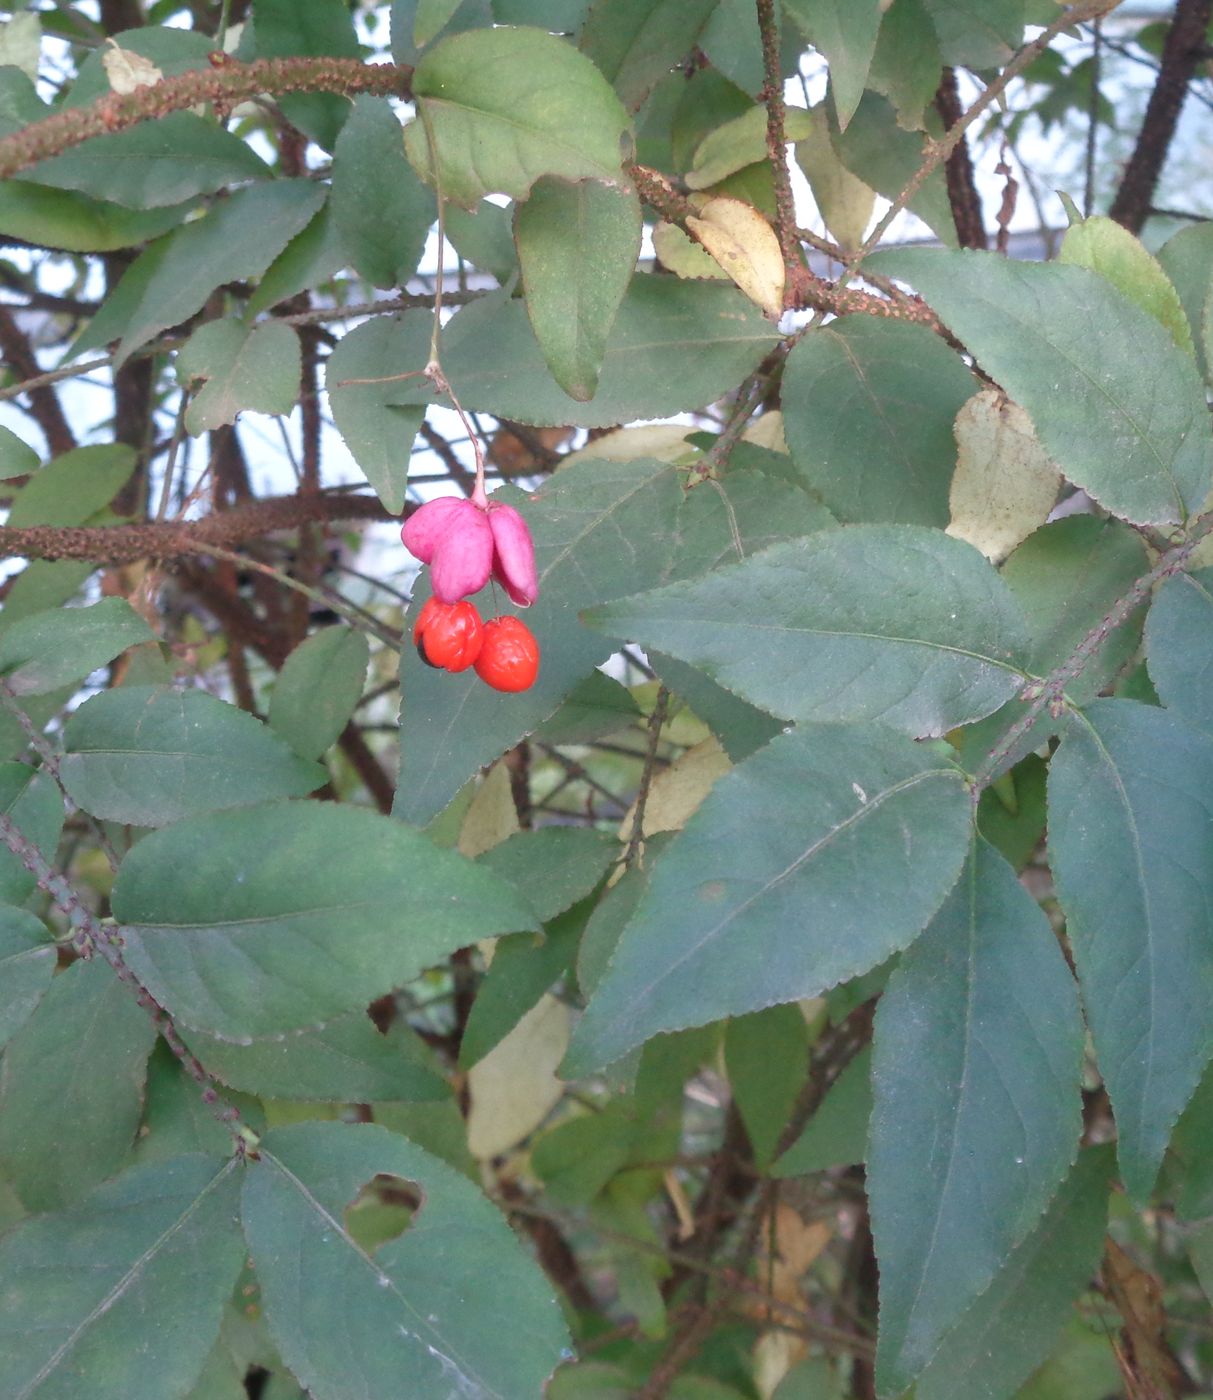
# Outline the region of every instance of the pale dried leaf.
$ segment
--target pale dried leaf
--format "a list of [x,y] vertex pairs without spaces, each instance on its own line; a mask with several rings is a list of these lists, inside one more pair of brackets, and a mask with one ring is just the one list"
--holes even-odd
[[753,1377],[755,1386],[762,1400],[770,1400],[790,1370],[808,1354],[808,1344],[806,1339],[786,1330],[771,1330],[760,1335],[753,1349]]
[[498,761],[489,771],[476,791],[462,823],[458,843],[460,853],[473,859],[501,843],[520,829],[508,771],[503,761]]
[[718,196],[703,206],[699,217],[687,216],[686,225],[745,295],[758,305],[770,318],[777,319],[782,314],[786,271],[778,239],[772,227],[754,207],[741,200]]
[[995,388],[981,390],[962,407],[954,423],[959,456],[950,491],[950,522],[946,533],[971,543],[995,563],[1001,561],[1023,540],[1046,521],[1055,502],[1062,477],[1039,442],[1029,415]]
[[[647,838],[659,832],[681,829],[706,797],[714,784],[732,765],[716,737],[712,736],[688,750],[666,769],[656,774],[650,786],[644,814],[643,835]],[[620,840],[629,839],[634,819],[635,807],[634,803],[620,825]]]
[[778,453],[787,455],[789,451],[784,434],[783,415],[780,410],[768,410],[750,422],[742,434],[742,440]]
[[629,461],[641,458],[649,458],[661,461],[674,461],[687,455],[693,451],[685,439],[696,430],[692,424],[655,423],[615,429],[588,443],[581,449],[563,458],[558,466],[560,470],[586,459]]
[[109,39],[107,48],[103,51],[102,62],[112,90],[119,95],[129,94],[144,86],[154,85],[164,77],[162,71],[149,60],[132,51],[121,48],[114,39]]
[[467,1083],[470,1105],[467,1121],[468,1148],[477,1160],[486,1160],[511,1150],[540,1124],[562,1096],[565,1087],[555,1072],[567,1049],[570,1032],[570,1014],[568,1006],[546,993],[498,1045],[469,1071]]

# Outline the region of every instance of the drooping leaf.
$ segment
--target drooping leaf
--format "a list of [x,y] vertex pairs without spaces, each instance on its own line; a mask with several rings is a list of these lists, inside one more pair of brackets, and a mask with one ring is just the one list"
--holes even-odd
[[[628,126],[627,115],[609,84],[592,62],[563,40],[541,29],[500,27],[450,35],[425,52],[413,72],[412,91],[419,115],[405,131],[405,148],[415,167],[439,187],[443,196],[471,209],[485,194],[498,193],[525,200],[535,180],[544,175],[618,182],[621,177],[621,143]],[[437,151],[436,172],[429,147],[431,139]]]
[[942,57],[945,63],[976,68],[992,68],[1005,64],[1022,42],[1024,23],[1024,0],[923,0],[938,33]]
[[882,10],[879,0],[785,0],[786,10],[810,42],[828,60],[832,93],[839,125],[844,131],[860,101],[867,83],[868,70],[876,45]]
[[1179,349],[1194,355],[1193,337],[1178,293],[1157,260],[1132,233],[1108,217],[1099,214],[1072,225],[1067,231],[1058,254],[1058,261],[1087,267],[1108,281],[1166,328]]
[[0,1273],[6,1284],[0,1295],[0,1347],[5,1355],[4,1395],[35,1400],[65,1400],[86,1393],[97,1400],[161,1400],[168,1394],[185,1394],[200,1374],[220,1328],[221,1310],[239,1274],[244,1251],[237,1220],[241,1171],[236,1160],[190,1155],[135,1168],[101,1186],[71,1210],[21,1222],[0,1241]]
[[64,154],[39,163],[24,173],[27,181],[76,192],[140,211],[179,205],[200,195],[213,193],[233,183],[268,179],[273,173],[250,145],[218,125],[192,112],[170,112],[123,132],[95,137]]
[[369,646],[364,634],[346,626],[329,626],[312,635],[292,651],[275,682],[268,713],[269,724],[302,758],[317,759],[335,742],[351,718],[362,694],[369,657]]
[[715,196],[701,206],[697,215],[687,215],[686,223],[712,258],[746,296],[763,310],[770,319],[778,320],[783,310],[786,273],[778,238],[770,223],[751,205],[744,200]]
[[[64,822],[64,803],[50,776],[20,763],[0,763],[0,810],[24,837],[34,845],[49,862],[53,860]],[[16,905],[22,904],[35,887],[35,878],[6,846],[0,849],[0,902]]]
[[187,1044],[209,1072],[221,1082],[241,1091],[272,1098],[349,1102],[392,1101],[440,1101],[451,1094],[437,1062],[423,1042],[402,1022],[382,1035],[364,1011],[358,1010],[334,1019],[317,1028],[241,1045],[192,1031],[187,1037]]
[[440,957],[481,938],[535,927],[533,916],[509,886],[452,851],[440,850],[414,829],[349,804],[281,803],[189,819],[145,838],[125,857],[113,893],[114,914],[123,924],[127,961],[162,1004],[186,1024],[225,1039],[271,1036],[318,1023],[408,982]]
[[529,197],[515,208],[515,235],[529,319],[549,370],[563,392],[582,403],[594,397],[610,332],[634,269],[639,251],[642,224],[639,199],[630,185],[606,185],[590,179],[574,183],[547,177],[535,182]]
[[[257,57],[305,56],[355,58],[359,56],[359,46],[351,12],[341,0],[309,0],[303,7],[291,0],[254,0],[252,7],[253,30]],[[339,132],[351,109],[349,101],[338,93],[289,93],[278,98],[287,119],[326,150],[333,151]]]
[[991,712],[1017,690],[1026,638],[1023,620],[1003,582],[974,549],[937,531],[912,526],[854,526],[775,546],[707,576],[588,610],[583,615],[592,626],[668,652],[704,670],[718,683],[764,709],[789,719],[819,721],[881,720],[917,736],[939,734]]
[[772,1175],[778,1178],[797,1176],[863,1162],[866,1156],[873,1097],[871,1082],[871,1046],[860,1051],[840,1074],[798,1138],[777,1161],[772,1168]]
[[126,686],[96,694],[73,714],[65,729],[61,776],[71,799],[84,810],[108,820],[150,827],[163,826],[197,814],[309,793],[326,781],[326,771],[291,752],[272,730],[248,714],[201,691],[151,686]]
[[[718,185],[728,177],[767,159],[767,118],[765,106],[748,104],[740,114],[712,127],[695,147],[692,166],[684,178],[689,189],[696,190],[708,189]],[[808,135],[812,122],[810,114],[798,108],[788,108],[785,120],[785,135],[789,141],[798,141]]]
[[898,1394],[921,1373],[963,1311],[994,1281],[1014,1250],[1034,1229],[1075,1158],[1082,1126],[1080,1080],[1084,1033],[1074,981],[1047,919],[1001,856],[978,840],[955,889],[913,948],[903,956],[877,1008],[873,1060],[874,1103],[867,1161],[867,1182],[880,1276],[880,1330],[877,1359],[883,1390]]
[[400,385],[389,383],[357,383],[351,381],[380,379],[394,374],[419,373],[427,364],[432,316],[421,308],[396,316],[375,316],[344,336],[326,363],[326,385],[334,420],[348,449],[389,512],[403,511],[410,453],[425,412],[423,405],[401,406],[397,401]]
[[404,156],[402,128],[388,99],[363,95],[358,97],[335,145],[331,197],[332,217],[355,270],[375,286],[383,288],[404,287],[417,268],[430,227],[436,215],[436,203],[430,190],[423,184]]
[[957,464],[949,492],[949,534],[969,541],[996,564],[1040,526],[1044,525],[1055,503],[1061,483],[1060,474],[1037,440],[1030,418],[998,390],[986,388],[973,396],[956,416]]
[[[568,1337],[550,1286],[492,1205],[462,1175],[398,1135],[371,1124],[305,1123],[267,1133],[244,1187],[243,1221],[262,1293],[269,1328],[290,1367],[317,1400],[342,1400],[355,1394],[393,1393],[404,1375],[416,1395],[538,1396]],[[361,1187],[381,1172],[416,1184],[421,1194],[421,1209],[405,1233],[370,1252],[354,1243],[344,1211]]]
[[938,34],[924,0],[892,0],[883,13],[875,51],[869,69],[868,86],[886,97],[896,110],[896,122],[907,131],[919,131],[924,125],[924,112],[938,88],[943,62],[940,52]]
[[1073,717],[1049,768],[1049,849],[1099,1064],[1117,1121],[1119,1166],[1128,1193],[1139,1204],[1148,1197],[1173,1127],[1196,1086],[1213,1049],[1213,940],[1210,928],[1213,875],[1206,853],[1213,834],[1213,740],[1164,710],[1125,700],[1096,700]]
[[29,1018],[50,984],[56,966],[57,948],[49,940],[45,926],[33,914],[10,905],[0,905],[0,1048],[4,1045]]
[[948,495],[957,453],[952,424],[974,390],[973,376],[941,339],[920,326],[867,316],[851,316],[801,338],[787,359],[782,396],[785,434],[794,462],[808,485],[843,522],[883,521],[944,526],[949,520]]
[[595,0],[589,8],[578,45],[608,79],[629,111],[636,112],[662,77],[686,60],[716,7],[716,0]]
[[695,574],[742,549],[760,548],[768,540],[807,533],[832,522],[804,493],[755,471],[731,471],[716,488],[683,490],[683,475],[670,464],[644,459],[623,463],[590,459],[557,472],[529,501],[519,491],[508,498],[528,519],[535,542],[540,582],[540,594],[527,619],[544,652],[537,681],[528,692],[506,697],[483,686],[472,676],[439,675],[406,650],[401,661],[409,707],[395,811],[407,820],[428,821],[447,804],[468,778],[548,717],[593,668],[607,659],[614,646],[579,623],[577,610],[646,583]]
[[808,135],[795,144],[795,160],[808,181],[820,215],[829,233],[844,250],[856,250],[861,244],[874,210],[877,193],[843,165],[833,147],[825,114],[818,108],[813,111],[811,129]]
[[1164,703],[1187,722],[1208,733],[1213,733],[1213,691],[1208,683],[1213,660],[1213,570],[1202,570],[1189,574],[1179,574],[1165,581],[1155,596],[1146,619],[1145,638],[1150,677]]
[[[565,1069],[573,1076],[611,1062],[652,1035],[815,995],[872,967],[915,938],[954,882],[965,856],[969,823],[967,799],[958,771],[890,730],[809,725],[778,739],[723,777],[654,870],[647,888],[576,1031]],[[867,872],[862,884],[853,878],[856,868]]]
[[234,421],[244,409],[275,415],[289,414],[300,394],[301,350],[297,334],[291,326],[276,321],[249,325],[230,317],[204,323],[178,353],[176,364],[178,379],[183,386],[195,385],[195,392],[186,409],[185,426],[194,437]]
[[1084,1150],[1041,1221],[1011,1255],[989,1289],[966,1312],[916,1383],[916,1400],[1010,1400],[1033,1370],[1049,1355],[1069,1309],[1097,1269],[1103,1246],[1113,1154],[1107,1146]]
[[1138,524],[1174,524],[1200,506],[1209,490],[1213,454],[1208,437],[1204,390],[1194,366],[1156,319],[1084,267],[1020,262],[974,251],[945,252],[906,250],[880,255],[872,264],[914,285],[979,362],[1030,415],[1041,443],[1065,475],[1113,513]]
[[511,225],[509,209],[487,200],[481,202],[470,212],[457,205],[448,205],[444,212],[445,235],[462,258],[475,267],[492,275],[503,287],[517,271],[518,261]]
[[325,190],[314,181],[299,179],[267,182],[241,190],[216,203],[209,213],[150,246],[131,266],[73,347],[74,354],[118,339],[118,363],[167,327],[178,324],[196,313],[219,284],[260,275],[289,241],[305,227],[325,199]]
[[32,615],[12,625],[0,635],[0,676],[16,696],[44,694],[85,677],[131,646],[154,638],[146,622],[124,599],[110,597],[85,608],[72,608]]
[[[622,302],[604,353],[597,392],[588,404],[570,398],[552,379],[521,302],[487,297],[462,309],[450,322],[443,340],[443,369],[463,406],[533,425],[612,426],[638,418],[664,417],[715,400],[749,374],[776,343],[769,321],[735,288],[640,274],[632,279]],[[376,401],[400,405],[422,404],[438,400],[427,382],[415,379],[393,387]]]
[[99,956],[90,961],[79,961],[55,977],[31,1017],[8,1043],[0,1068],[0,1169],[29,1211],[56,1210],[72,1203],[123,1164],[132,1148],[141,1113],[145,1067],[155,1036],[150,1017]]
[[808,1032],[804,1017],[797,1005],[782,1005],[731,1019],[726,1027],[724,1047],[726,1067],[734,1101],[745,1125],[753,1149],[756,1165],[764,1170],[770,1162],[808,1072]]
[[1213,228],[1201,223],[1181,229],[1158,250],[1157,261],[1178,295],[1189,327],[1199,367],[1203,376],[1208,378],[1209,368],[1205,345],[1207,333],[1207,305],[1210,289],[1213,284]]

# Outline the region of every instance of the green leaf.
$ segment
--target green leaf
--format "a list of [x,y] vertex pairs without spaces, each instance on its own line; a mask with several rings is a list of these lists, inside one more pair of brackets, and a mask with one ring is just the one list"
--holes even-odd
[[352,455],[389,513],[400,513],[404,508],[410,452],[425,413],[423,405],[401,406],[397,401],[400,391],[398,384],[344,382],[362,379],[374,379],[397,373],[420,373],[428,360],[432,314],[420,307],[401,316],[376,316],[342,337],[326,364],[326,385],[334,421]]
[[369,645],[364,634],[348,627],[335,625],[323,628],[291,651],[275,682],[268,713],[269,724],[302,758],[318,759],[339,737],[354,713],[362,694],[369,658]]
[[840,1074],[800,1135],[774,1165],[770,1173],[778,1179],[803,1175],[864,1162],[866,1158],[869,1128],[873,1102],[871,1079],[871,1046],[865,1046]]
[[988,1289],[963,1316],[916,1383],[915,1400],[1010,1400],[1035,1368],[1049,1356],[1074,1300],[1085,1290],[1102,1257],[1113,1154],[1107,1147],[1085,1149],[1039,1224],[1013,1252]]
[[10,905],[0,905],[0,1048],[28,1021],[50,983],[56,966],[57,948],[48,939],[46,927],[33,914]]
[[1176,1210],[1181,1219],[1192,1221],[1201,1220],[1213,1215],[1213,1099],[1213,1073],[1207,1069],[1177,1124],[1172,1138],[1171,1151],[1182,1172],[1182,1184],[1176,1202]]
[[402,127],[388,99],[360,94],[338,138],[334,152],[331,203],[333,220],[356,271],[376,288],[403,287],[416,270],[437,208],[433,195],[414,172],[404,155]]
[[1020,872],[1029,864],[1045,833],[1047,764],[1036,753],[1030,753],[981,794],[978,810],[978,827],[982,835]]
[[570,1077],[598,1068],[656,1034],[815,995],[876,965],[914,939],[953,885],[965,857],[969,825],[968,799],[959,772],[897,734],[878,728],[810,726],[771,741],[770,745],[722,777],[652,872],[648,887],[575,1033],[566,1065]]
[[[343,0],[309,0],[302,6],[294,0],[254,0],[252,15],[256,57],[302,56],[356,58],[360,52],[351,12]],[[287,119],[323,148],[332,152],[343,123],[350,111],[349,101],[339,94],[319,93],[281,95],[278,100]]]
[[[636,275],[626,291],[605,351],[597,391],[589,404],[572,399],[553,381],[521,301],[487,297],[460,310],[443,333],[443,368],[463,406],[532,425],[612,426],[639,418],[663,417],[714,401],[750,374],[778,341],[768,321],[754,304],[734,288],[652,275]],[[396,405],[435,403],[439,398],[424,380],[410,380],[389,390],[381,399]]]
[[830,234],[845,250],[852,251],[860,247],[875,209],[876,193],[843,165],[834,148],[825,114],[819,107],[811,112],[811,127],[807,136],[795,144],[795,161],[807,179],[819,213]]
[[76,448],[57,457],[36,473],[14,498],[6,523],[14,528],[36,525],[71,526],[81,524],[110,503],[131,476],[137,461],[135,450],[124,444],[115,443]]
[[864,92],[881,22],[881,6],[878,0],[785,0],[786,11],[800,28],[808,40],[828,60],[832,95],[840,128],[845,130]]
[[18,696],[44,694],[81,679],[108,663],[128,647],[154,638],[146,622],[123,598],[105,598],[91,606],[37,614],[18,621],[0,636],[0,674],[11,691]]
[[[888,101],[869,90],[864,95],[845,131],[841,131],[831,122],[831,134],[837,154],[847,168],[866,184],[890,200],[897,198],[922,166],[927,135],[918,131],[907,131],[898,123],[898,115]],[[956,235],[943,170],[938,167],[926,180],[906,207],[923,220],[943,243],[955,247]],[[929,130],[936,129],[933,112],[928,111]]]
[[762,1170],[769,1165],[808,1073],[808,1028],[798,1005],[782,1005],[731,1019],[726,1027],[724,1047],[726,1069],[734,1100],[753,1149],[755,1164]]
[[579,904],[550,922],[541,940],[530,934],[517,934],[498,941],[491,964],[478,989],[459,1045],[459,1068],[469,1070],[493,1050],[538,1003],[542,997],[572,966],[590,909]]
[[382,1035],[363,1010],[358,1010],[311,1029],[243,1046],[191,1031],[186,1042],[208,1071],[226,1085],[262,1097],[343,1102],[396,1101],[441,1101],[451,1094],[433,1054],[406,1024],[399,1022]]
[[1080,1086],[1084,1033],[1074,982],[1049,922],[1001,856],[979,840],[954,891],[894,973],[876,1011],[873,1064],[874,1103],[867,1162],[867,1182],[880,1279],[880,1331],[877,1354],[882,1393],[899,1394],[924,1370],[950,1328],[998,1275],[1015,1248],[1032,1232],[1074,1160],[1082,1127]]
[[713,731],[732,762],[739,762],[760,748],[783,729],[782,722],[722,688],[700,671],[660,652],[649,650],[648,661],[663,682],[689,705],[691,710]]
[[590,893],[597,885],[611,862],[621,854],[619,842],[612,833],[586,828],[552,826],[520,832],[481,855],[477,863],[515,886],[526,900],[540,923],[545,923]]
[[261,275],[289,241],[307,225],[325,198],[324,188],[311,180],[299,179],[269,182],[243,189],[216,203],[208,214],[149,247],[130,267],[72,350],[74,354],[118,339],[117,360],[119,364],[158,333],[195,315],[219,285]]
[[943,61],[948,64],[979,68],[999,67],[1005,64],[1022,43],[1024,23],[1024,0],[924,0],[938,33]]
[[1195,347],[1197,362],[1204,378],[1210,374],[1205,344],[1208,333],[1207,304],[1213,280],[1213,226],[1197,224],[1180,230],[1157,252],[1157,261],[1179,296]]
[[1023,620],[1003,582],[976,550],[939,532],[915,526],[852,526],[781,544],[703,577],[585,611],[589,625],[669,653],[705,670],[719,684],[772,713],[794,720],[841,721],[880,720],[917,736],[936,735],[993,711],[1017,690],[1026,638]]
[[535,184],[529,197],[515,209],[515,233],[529,319],[551,374],[565,394],[581,402],[594,398],[609,334],[635,268],[640,246],[642,221],[639,200],[631,186],[615,187],[592,181],[570,182],[546,177]]
[[584,743],[625,730],[641,717],[639,708],[629,690],[600,671],[594,670],[576,686],[562,705],[536,732],[536,738],[549,745]]
[[179,383],[188,388],[204,380],[186,408],[185,428],[194,436],[235,421],[240,412],[246,409],[273,415],[289,415],[300,394],[301,352],[298,336],[292,327],[278,321],[249,325],[230,317],[204,323],[177,354],[176,370]]
[[672,69],[680,66],[695,46],[706,24],[717,7],[717,0],[594,0],[588,11],[578,47],[608,79],[629,111],[637,112],[655,86]]
[[481,202],[470,212],[457,205],[448,205],[444,212],[444,225],[447,238],[462,258],[476,268],[489,273],[503,287],[517,271],[517,255],[512,230],[509,210],[487,200]]
[[[437,184],[443,196],[469,208],[490,192],[525,199],[534,181],[543,175],[620,182],[622,145],[628,127],[627,115],[608,83],[591,62],[562,39],[537,28],[475,29],[444,38],[422,56],[413,73],[412,90],[419,116],[405,131],[405,148],[415,167]],[[432,140],[438,154],[436,175],[429,147]]]
[[604,891],[587,923],[577,952],[576,965],[577,981],[584,998],[588,999],[600,984],[624,930],[631,921],[640,900],[648,886],[650,875],[655,863],[672,838],[669,833],[661,833],[645,842],[645,860],[626,869],[617,881]]
[[716,71],[751,95],[758,96],[765,80],[760,32],[755,7],[747,0],[720,0],[700,34],[698,45]]
[[944,526],[949,522],[949,490],[956,459],[953,420],[974,391],[974,378],[946,343],[923,327],[869,316],[844,317],[800,339],[788,356],[783,383],[784,428],[792,458],[807,484],[842,521],[885,521]]
[[[190,1075],[163,1039],[157,1041],[148,1061],[144,1112],[133,1152],[135,1163],[158,1162],[191,1153],[204,1153],[214,1156],[227,1156],[232,1152],[233,1140],[230,1128],[216,1116],[215,1105],[205,1102],[197,1081]],[[228,1089],[224,1096],[225,1102],[238,1110],[247,1128],[259,1133],[265,1126],[265,1115],[258,1101]]]
[[942,63],[937,32],[923,0],[894,0],[883,14],[875,52],[872,57],[868,78],[869,86],[889,99],[895,108],[898,125],[909,131],[920,130],[924,124],[924,110],[932,101],[940,81]]
[[246,304],[249,314],[257,314],[288,300],[300,292],[321,286],[350,264],[349,252],[332,215],[331,201],[327,199],[304,229],[292,238],[267,269]]
[[96,1190],[73,1210],[20,1223],[0,1241],[0,1274],[7,1284],[0,1296],[0,1345],[6,1357],[3,1395],[48,1400],[67,1400],[87,1393],[91,1400],[164,1400],[165,1395],[184,1395],[199,1376],[218,1333],[223,1306],[239,1274],[244,1251],[236,1220],[241,1172],[237,1161],[194,1155],[134,1168]]
[[[736,554],[735,529],[744,549],[818,528],[831,519],[804,494],[755,470],[731,472],[714,488],[683,491],[683,474],[671,464],[643,459],[624,463],[590,459],[563,469],[529,499],[517,491],[507,497],[526,517],[535,542],[541,593],[527,617],[544,653],[537,681],[529,691],[508,697],[490,690],[472,676],[444,675],[422,665],[408,648],[401,655],[401,670],[409,697],[409,725],[401,747],[401,775],[394,811],[407,820],[426,822],[440,811],[479,767],[493,760],[554,712],[593,667],[607,660],[614,646],[579,623],[577,609],[622,594],[625,590],[699,572]],[[426,594],[424,588],[414,595],[418,605]]]
[[1158,591],[1146,619],[1145,638],[1150,676],[1164,704],[1187,722],[1208,733],[1213,733],[1213,697],[1207,680],[1213,660],[1213,570],[1201,570],[1191,574],[1179,574],[1165,581]]
[[25,178],[38,184],[71,190],[139,211],[178,205],[242,181],[271,178],[272,171],[247,143],[211,121],[187,111],[171,112],[126,131],[92,138],[65,154],[40,162],[25,173]]
[[180,223],[185,211],[180,206],[164,209],[134,210],[66,190],[55,189],[25,179],[0,181],[0,235],[42,247],[75,252],[106,252],[143,243]]
[[1178,348],[1190,354],[1195,354],[1192,335],[1179,295],[1156,259],[1133,234],[1107,216],[1093,216],[1071,226],[1063,239],[1057,259],[1062,263],[1086,267],[1101,276],[1165,327]]
[[324,769],[291,753],[273,731],[252,716],[201,691],[152,686],[131,686],[102,692],[85,703],[71,717],[65,729],[61,777],[74,803],[98,817],[139,826],[162,827],[192,815],[310,793],[327,779]]
[[32,1016],[7,1044],[0,1067],[0,1169],[29,1211],[56,1210],[77,1200],[93,1186],[119,1169],[129,1156],[141,1116],[145,1067],[156,1035],[150,1017],[99,956],[90,961],[78,961],[55,977]]
[[914,285],[979,362],[1031,416],[1042,444],[1064,474],[1112,512],[1137,524],[1174,524],[1200,505],[1209,491],[1211,460],[1204,391],[1193,363],[1158,322],[1097,275],[1082,267],[1012,261],[992,253],[908,250],[880,255],[871,265]]
[[37,12],[16,12],[0,29],[0,65],[16,67],[32,79],[37,80],[41,45],[41,19]]
[[126,961],[162,1004],[186,1024],[227,1040],[269,1036],[319,1023],[407,982],[444,956],[479,939],[535,927],[533,917],[508,885],[454,852],[437,849],[416,829],[347,804],[283,803],[192,818],[145,838],[124,859],[112,897],[115,916],[125,924]]
[[37,451],[9,428],[0,426],[0,479],[5,481],[37,471],[40,465],[40,459]]
[[1100,1069],[1117,1119],[1120,1173],[1131,1198],[1140,1205],[1148,1198],[1172,1128],[1196,1086],[1213,1049],[1213,1006],[1205,991],[1213,978],[1213,947],[1209,927],[1213,896],[1213,872],[1207,854],[1213,835],[1213,741],[1164,710],[1126,700],[1096,700],[1074,716],[1051,763],[1049,783],[1049,850]]
[[[261,1141],[260,1160],[250,1168],[243,1198],[244,1227],[260,1283],[269,1327],[289,1367],[316,1400],[398,1393],[403,1375],[411,1392],[419,1396],[537,1396],[562,1355],[568,1337],[551,1286],[494,1207],[462,1175],[399,1136],[370,1124],[309,1123],[273,1130]],[[351,1238],[344,1212],[361,1187],[382,1173],[417,1184],[423,1205],[406,1232],[370,1254]]]
[[[48,775],[18,763],[0,763],[0,810],[27,840],[33,843],[47,861],[53,861],[64,821],[64,806],[58,790]],[[0,902],[17,905],[23,904],[35,887],[35,878],[6,846],[0,849]]]

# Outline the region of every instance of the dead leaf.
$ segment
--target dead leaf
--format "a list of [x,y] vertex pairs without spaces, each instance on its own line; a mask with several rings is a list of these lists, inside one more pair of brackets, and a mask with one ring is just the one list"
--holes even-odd
[[702,207],[698,217],[687,216],[686,226],[744,294],[774,320],[782,314],[786,270],[778,239],[769,222],[752,206],[743,201],[726,197],[709,199]]
[[[712,736],[689,749],[667,768],[654,776],[646,802],[642,834],[647,838],[659,832],[681,829],[708,794],[715,783],[732,765],[717,739]],[[634,803],[620,825],[620,839],[626,841],[630,838],[635,812]]]
[[102,62],[112,91],[120,95],[129,94],[144,86],[154,85],[163,79],[163,72],[149,60],[130,50],[122,49],[113,38],[107,40],[108,47],[102,52]]
[[683,279],[700,280],[729,280],[728,276],[718,263],[679,227],[667,222],[659,222],[653,233],[653,244],[656,257],[666,269]]
[[950,520],[946,533],[971,543],[995,563],[1000,561],[1049,518],[1062,478],[1036,437],[1034,426],[1025,411],[995,388],[980,391],[964,404],[957,415],[954,431],[958,447],[958,459],[950,490]]

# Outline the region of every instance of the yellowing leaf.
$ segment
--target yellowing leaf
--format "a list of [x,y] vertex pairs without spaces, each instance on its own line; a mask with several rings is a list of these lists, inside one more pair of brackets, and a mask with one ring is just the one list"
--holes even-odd
[[117,94],[126,95],[143,86],[153,85],[163,78],[163,72],[148,59],[132,51],[123,49],[111,38],[102,55],[102,62],[112,90]]
[[742,440],[778,453],[787,455],[789,451],[784,432],[783,415],[780,410],[767,410],[749,424],[742,434]]
[[661,264],[680,278],[689,279],[711,279],[728,280],[728,276],[716,261],[678,226],[662,221],[654,228],[653,239],[654,251]]
[[476,791],[462,823],[458,843],[460,853],[473,859],[501,843],[520,829],[508,771],[504,762],[497,762],[490,770]]
[[1049,518],[1062,478],[1039,442],[1029,415],[995,388],[981,390],[960,409],[954,425],[959,454],[950,492],[950,522],[946,533],[972,544],[995,563],[1001,560]]
[[850,251],[860,247],[872,216],[876,197],[875,191],[845,167],[839,159],[829,135],[828,121],[823,111],[815,110],[810,133],[795,145],[796,160],[807,180],[825,226],[841,248]]
[[660,461],[675,461],[693,451],[685,439],[696,429],[688,424],[655,423],[615,429],[590,442],[583,448],[561,459],[558,469],[562,470],[578,462],[589,459],[620,461],[630,461],[642,458],[651,458]]
[[38,13],[30,11],[14,13],[11,19],[0,28],[0,66],[12,66],[20,69],[33,81],[37,81],[41,41],[41,22]]
[[735,199],[720,197],[709,200],[703,207],[699,217],[687,216],[687,226],[740,289],[772,319],[778,319],[782,312],[785,278],[785,266],[777,236],[769,223],[750,205]]
[[555,1072],[569,1044],[570,1018],[568,1006],[546,993],[502,1041],[469,1071],[467,1083],[470,1105],[467,1121],[468,1149],[480,1161],[502,1154],[521,1142],[539,1125],[562,1096],[565,1087]]
[[[748,111],[714,129],[701,141],[694,154],[692,168],[685,176],[686,186],[693,190],[706,189],[745,167],[767,160],[767,114],[764,106],[755,106]],[[788,141],[799,141],[808,135],[812,125],[811,114],[802,108],[788,108],[785,119],[785,135]]]

